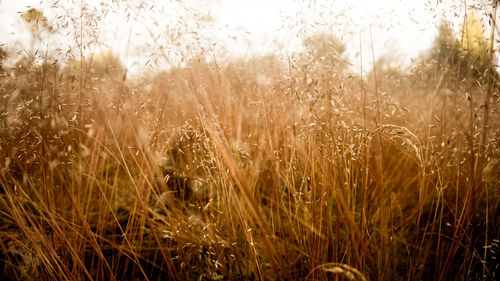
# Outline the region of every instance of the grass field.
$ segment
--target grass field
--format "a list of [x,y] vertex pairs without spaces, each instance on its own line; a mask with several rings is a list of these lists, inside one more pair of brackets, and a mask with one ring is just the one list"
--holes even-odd
[[126,79],[123,67],[99,69],[80,63],[68,65],[28,62],[0,69],[0,280],[494,280],[499,277],[500,201],[500,121],[497,76],[486,71],[481,81],[463,70],[436,67],[434,72],[397,73],[381,67],[369,73],[348,73],[338,67],[338,62],[298,56],[287,61],[271,56],[221,62],[194,56],[183,66]]

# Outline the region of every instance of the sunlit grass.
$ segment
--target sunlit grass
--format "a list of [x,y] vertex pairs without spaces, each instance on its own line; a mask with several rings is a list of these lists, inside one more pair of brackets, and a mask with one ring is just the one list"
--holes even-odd
[[[0,109],[0,249],[1,278],[15,280],[344,280],[433,280],[476,279],[495,280],[498,276],[500,127],[496,75],[484,74],[484,81],[470,73],[453,80],[462,74],[436,64],[419,65],[413,75],[381,66],[364,78],[346,72],[342,53],[346,46],[327,36],[329,45],[316,44],[315,52],[306,52],[281,60],[273,56],[245,60],[235,59],[225,64],[203,57],[186,58],[186,64],[161,72],[150,72],[128,81],[125,70],[109,52],[100,58],[96,52],[94,63],[76,60],[70,65],[24,63],[17,67],[4,69],[0,82],[2,105]],[[321,44],[325,34],[310,38]],[[107,55],[114,65],[105,64]]]

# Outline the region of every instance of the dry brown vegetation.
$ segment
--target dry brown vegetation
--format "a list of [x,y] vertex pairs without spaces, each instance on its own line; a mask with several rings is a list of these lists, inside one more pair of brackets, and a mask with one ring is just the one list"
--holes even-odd
[[0,277],[5,280],[413,280],[495,280],[499,276],[500,194],[500,119],[496,75],[485,74],[484,84],[455,75],[446,67],[437,66],[431,78],[379,69],[376,84],[373,72],[368,80],[345,74],[338,61],[304,54],[284,62],[273,56],[221,63],[194,57],[185,66],[127,81],[122,67],[102,70],[71,65],[25,63],[12,69],[4,66],[0,80]]

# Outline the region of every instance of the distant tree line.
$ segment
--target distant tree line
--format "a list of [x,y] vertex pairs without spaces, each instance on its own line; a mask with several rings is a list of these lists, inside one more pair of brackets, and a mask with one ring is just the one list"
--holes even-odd
[[491,56],[490,43],[485,34],[485,26],[475,10],[471,9],[458,34],[451,29],[451,24],[445,19],[442,20],[440,25],[432,47],[428,52],[420,56],[415,63],[413,70],[414,77],[419,79],[425,83],[442,79],[444,83],[453,88],[465,84],[474,84],[482,86],[490,79],[497,81],[499,76]]

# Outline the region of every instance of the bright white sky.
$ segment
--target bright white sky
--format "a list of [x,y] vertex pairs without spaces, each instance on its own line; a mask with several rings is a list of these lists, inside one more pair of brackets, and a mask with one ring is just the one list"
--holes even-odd
[[[128,53],[127,60],[129,67],[144,64],[141,59],[154,49],[161,44],[169,25],[180,25],[180,17],[186,14],[182,6],[190,7],[198,15],[209,15],[215,20],[200,34],[191,36],[189,40],[196,40],[197,36],[208,38],[209,44],[189,44],[195,48],[213,48],[214,44],[219,51],[218,55],[230,53],[234,55],[261,54],[272,52],[279,54],[289,54],[300,49],[302,40],[306,35],[321,31],[329,31],[341,37],[347,48],[347,53],[351,61],[355,66],[359,65],[360,39],[364,66],[370,67],[371,56],[370,31],[371,26],[375,56],[388,55],[404,64],[430,46],[443,11],[453,16],[453,2],[463,2],[449,0],[450,3],[438,5],[436,0],[378,0],[310,0],[206,0],[178,1],[153,0],[149,1],[127,0],[131,3],[142,3],[145,9],[150,6],[151,11],[140,16],[133,13],[129,22],[124,18],[125,10],[108,13],[101,24],[100,40],[105,42],[123,57]],[[23,30],[18,11],[24,11],[28,5],[41,8],[50,20],[52,8],[47,8],[53,1],[44,1],[20,0],[0,0],[0,45],[25,40],[30,37]],[[76,2],[79,6],[79,1],[60,0],[58,4],[64,3],[70,7],[69,17],[78,17],[79,7],[71,7],[71,2]],[[102,1],[83,1],[91,5],[99,5]],[[191,21],[187,26],[195,24]]]

